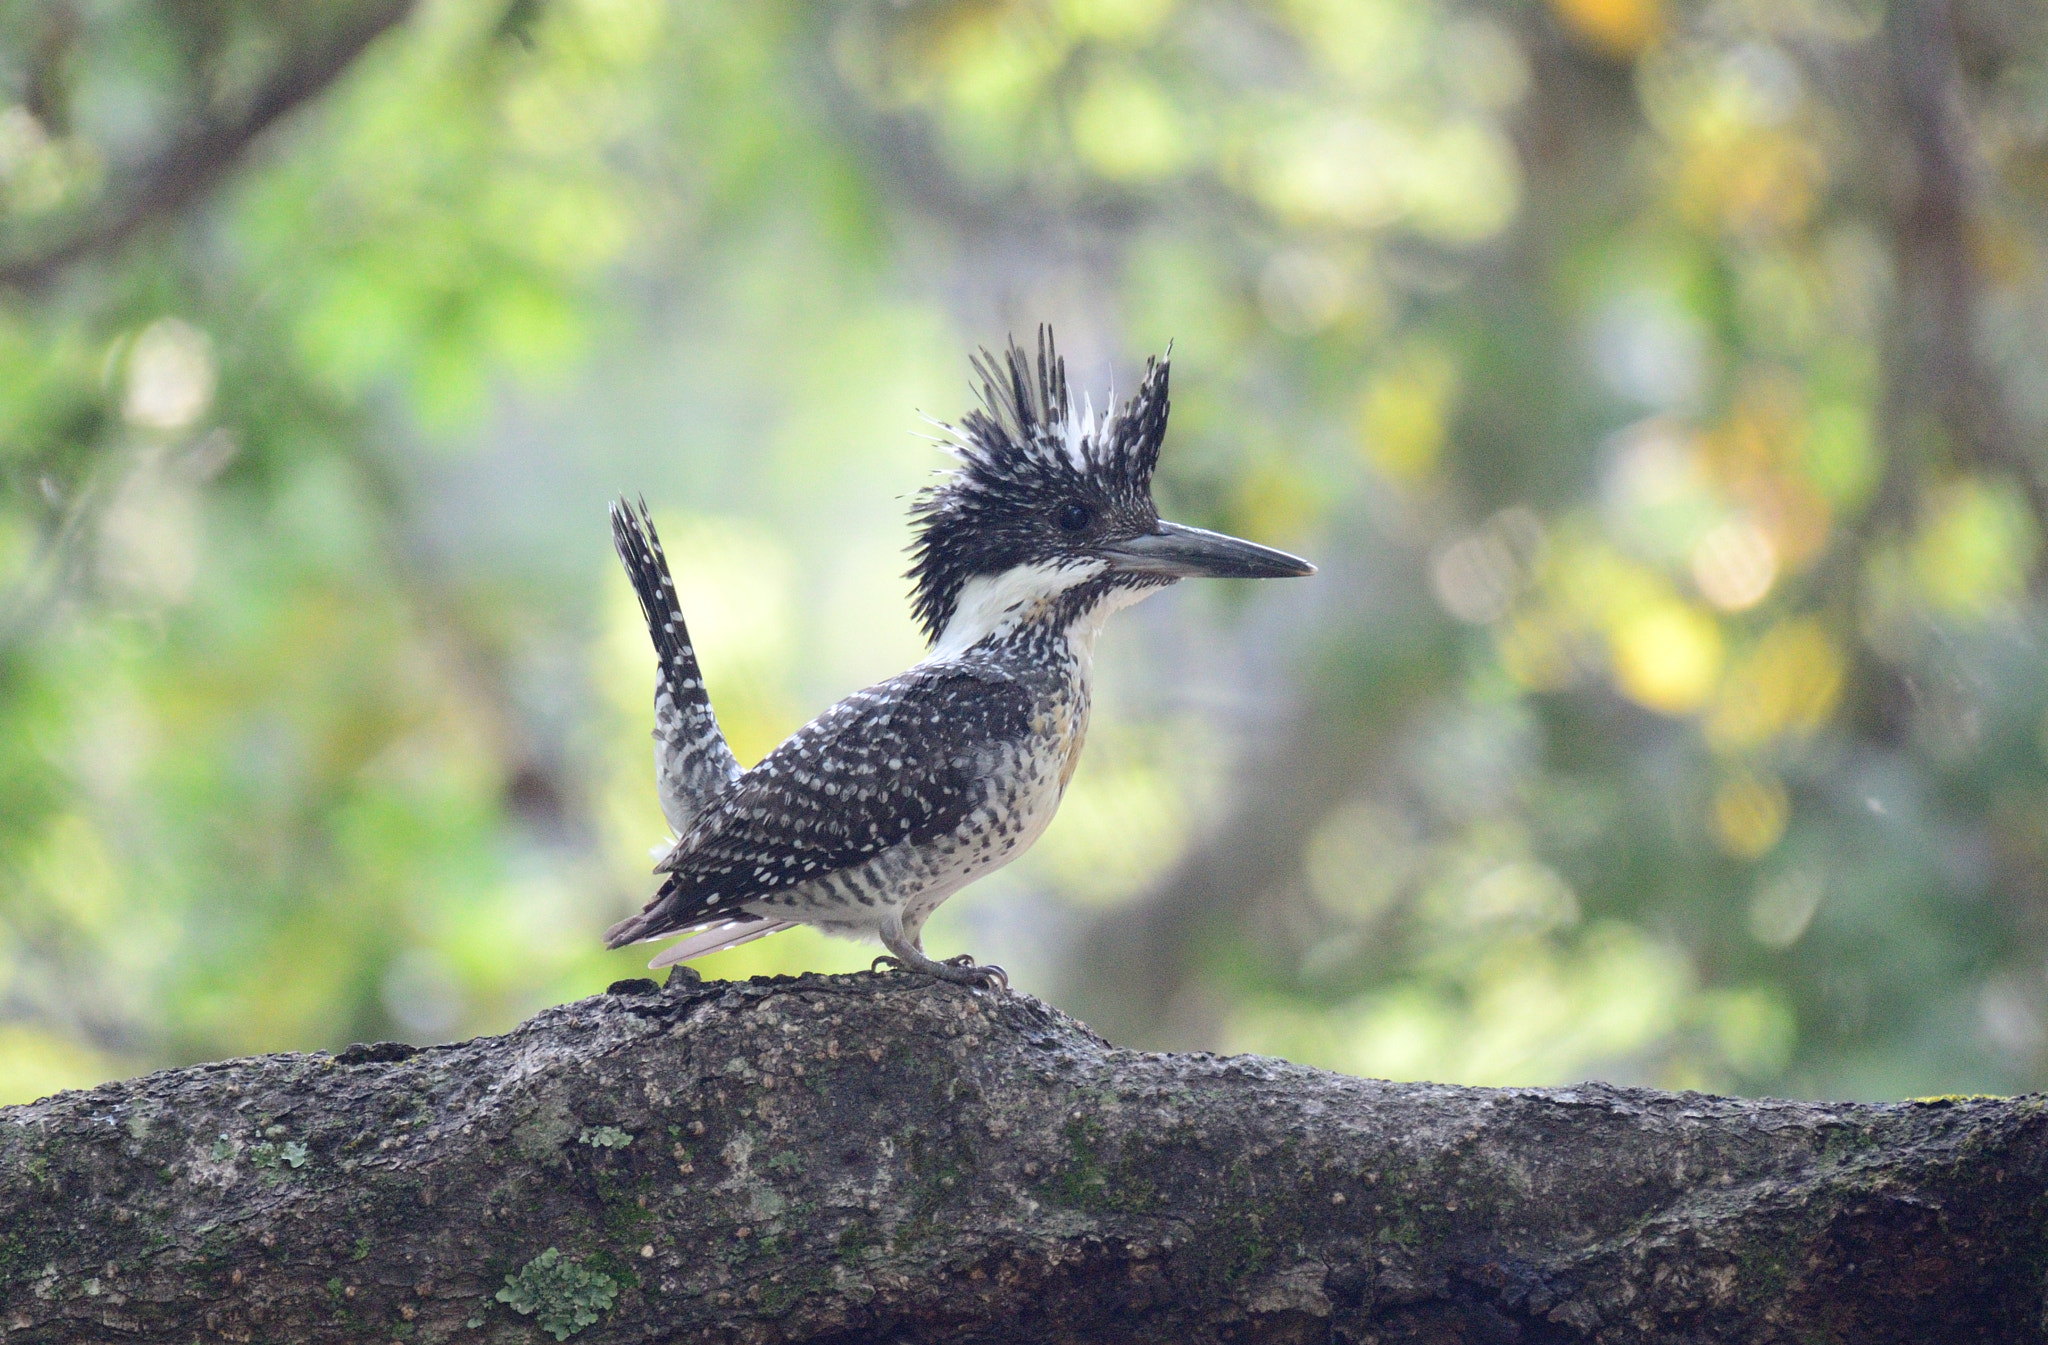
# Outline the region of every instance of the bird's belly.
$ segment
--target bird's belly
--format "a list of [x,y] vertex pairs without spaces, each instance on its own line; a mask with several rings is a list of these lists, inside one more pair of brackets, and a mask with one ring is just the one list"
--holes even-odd
[[986,799],[950,833],[921,845],[899,845],[863,864],[790,889],[757,907],[758,913],[811,923],[831,932],[852,935],[872,933],[894,912],[913,936],[933,909],[958,890],[1018,857],[1038,839],[1054,817],[1070,770],[1064,752],[1049,750],[1026,754],[1010,769],[994,773]]
[[1019,857],[1042,835],[1056,813],[1069,772],[1064,752],[1048,751],[1038,755],[1007,781],[998,781],[987,802],[973,813],[952,835],[932,845],[930,880],[904,892],[902,918],[905,929],[914,935],[930,912],[959,889]]

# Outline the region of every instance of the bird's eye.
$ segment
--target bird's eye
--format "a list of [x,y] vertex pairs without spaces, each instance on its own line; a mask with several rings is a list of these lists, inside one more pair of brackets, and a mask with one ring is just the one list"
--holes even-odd
[[1064,531],[1071,533],[1077,533],[1086,529],[1092,521],[1093,517],[1092,511],[1084,504],[1077,502],[1067,502],[1060,510],[1057,517],[1058,526]]

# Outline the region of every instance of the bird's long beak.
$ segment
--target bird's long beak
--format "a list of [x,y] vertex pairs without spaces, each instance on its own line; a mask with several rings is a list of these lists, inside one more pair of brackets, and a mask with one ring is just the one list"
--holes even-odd
[[1317,567],[1296,556],[1226,535],[1162,520],[1148,533],[1100,549],[1116,571],[1176,578],[1191,577],[1255,578],[1310,576]]

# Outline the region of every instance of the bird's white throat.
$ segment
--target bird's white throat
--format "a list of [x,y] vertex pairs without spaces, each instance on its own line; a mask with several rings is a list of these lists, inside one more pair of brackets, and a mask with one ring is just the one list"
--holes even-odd
[[[954,659],[993,635],[1002,634],[1038,617],[1045,607],[1066,592],[1101,575],[1108,568],[1105,561],[1093,560],[1075,564],[1024,563],[994,576],[975,576],[963,585],[952,615],[924,661],[931,662]],[[1083,662],[1091,659],[1094,641],[1108,615],[1149,595],[1155,589],[1115,587],[1070,623],[1065,634]]]

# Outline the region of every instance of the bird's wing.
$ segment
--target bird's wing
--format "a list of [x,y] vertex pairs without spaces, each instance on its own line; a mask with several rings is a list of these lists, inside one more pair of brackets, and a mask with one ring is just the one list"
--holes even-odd
[[836,704],[777,748],[708,811],[664,863],[669,877],[644,911],[607,931],[609,948],[739,918],[751,903],[780,890],[859,866],[899,844],[921,845],[954,831],[983,800],[1003,746],[1029,734],[1034,707],[1030,691],[994,668],[956,663],[921,666]]
[[684,835],[715,798],[733,785],[742,773],[722,734],[708,696],[661,544],[643,499],[637,505],[622,498],[609,507],[615,546],[639,600],[657,655],[654,732],[658,798],[664,814],[677,835]]

